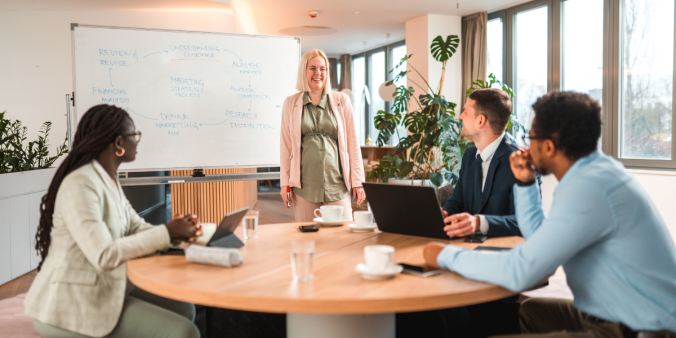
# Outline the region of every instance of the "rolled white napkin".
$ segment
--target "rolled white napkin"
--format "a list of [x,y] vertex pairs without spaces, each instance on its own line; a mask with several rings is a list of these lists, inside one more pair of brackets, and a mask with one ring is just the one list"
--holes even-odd
[[185,251],[185,256],[187,261],[194,263],[206,264],[227,267],[235,267],[240,265],[244,262],[240,252],[236,249],[224,248],[209,247],[197,245],[190,245]]

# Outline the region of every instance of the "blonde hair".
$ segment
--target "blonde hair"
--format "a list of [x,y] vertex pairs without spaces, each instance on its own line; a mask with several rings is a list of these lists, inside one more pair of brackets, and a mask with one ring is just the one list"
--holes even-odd
[[326,64],[326,69],[325,82],[323,90],[323,94],[327,93],[331,91],[330,66],[329,61],[326,55],[322,50],[316,49],[312,49],[304,54],[301,60],[298,70],[296,89],[301,92],[310,92],[311,90],[306,77],[308,63],[314,58],[319,57],[323,58]]

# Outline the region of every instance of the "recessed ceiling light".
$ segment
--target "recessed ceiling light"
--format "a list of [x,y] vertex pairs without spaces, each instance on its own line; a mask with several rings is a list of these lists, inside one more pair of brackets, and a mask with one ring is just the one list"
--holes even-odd
[[360,14],[358,13],[360,12],[357,11],[353,12],[353,14]]
[[208,0],[210,1],[224,3],[229,4],[230,2],[230,0]]

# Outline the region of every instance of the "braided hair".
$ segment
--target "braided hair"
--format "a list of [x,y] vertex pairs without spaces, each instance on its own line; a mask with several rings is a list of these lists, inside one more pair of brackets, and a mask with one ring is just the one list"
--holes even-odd
[[116,138],[124,133],[124,128],[132,122],[127,112],[115,106],[102,104],[90,108],[82,117],[78,125],[71,150],[56,172],[48,189],[47,194],[42,197],[40,208],[40,218],[36,236],[36,248],[41,256],[41,261],[38,267],[38,272],[47,257],[51,241],[51,232],[53,225],[53,216],[57,194],[62,182],[67,175],[98,157]]

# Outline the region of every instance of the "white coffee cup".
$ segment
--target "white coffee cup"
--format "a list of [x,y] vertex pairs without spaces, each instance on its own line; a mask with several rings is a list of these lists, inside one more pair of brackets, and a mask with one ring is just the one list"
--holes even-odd
[[373,220],[373,216],[371,212],[369,211],[355,211],[353,214],[354,219],[356,227],[368,227],[372,226]]
[[[343,206],[331,205],[326,206],[322,206],[318,209],[315,209],[314,214],[316,217],[320,218],[324,221],[329,222],[338,221],[342,218],[343,210]],[[319,211],[320,215],[317,214]]]
[[374,272],[382,272],[392,265],[393,263],[395,248],[391,246],[385,245],[369,245],[364,248],[365,262],[367,267],[369,271]]
[[195,242],[197,244],[202,245],[206,245],[214,234],[216,232],[217,226],[215,223],[201,223],[202,235],[197,238]]

